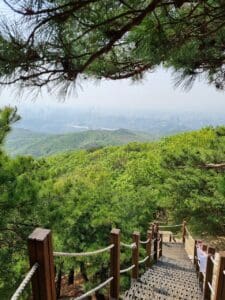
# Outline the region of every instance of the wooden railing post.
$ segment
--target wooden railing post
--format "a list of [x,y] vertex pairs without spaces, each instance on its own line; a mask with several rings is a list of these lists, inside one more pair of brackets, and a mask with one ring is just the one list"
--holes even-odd
[[219,260],[218,270],[216,284],[215,292],[215,296],[214,300],[221,300],[225,299],[225,276],[224,272],[225,268],[225,251],[221,252],[219,252],[220,259]]
[[155,223],[157,234],[159,231],[159,223],[157,222]]
[[149,256],[149,257],[146,262],[146,267],[150,267],[151,265],[151,249],[152,239],[152,235],[151,231],[147,231],[147,239],[149,239],[149,241],[146,245],[146,255]]
[[136,231],[135,231],[132,236],[134,244],[135,243],[136,243],[136,247],[132,249],[132,264],[136,266],[132,269],[132,279],[138,279],[139,269],[139,262],[138,264],[139,258],[139,251],[140,237],[140,233]]
[[215,253],[215,248],[209,247],[207,252],[208,254],[207,258],[206,267],[205,279],[203,289],[203,299],[206,300],[210,300],[211,298],[211,292],[208,284],[209,282],[212,286],[213,270],[214,266],[212,261],[211,258]]
[[111,250],[110,255],[111,262],[110,260],[111,267],[110,265],[110,276],[114,277],[110,284],[110,299],[113,300],[117,300],[119,299],[120,289],[120,230],[118,229],[112,229],[111,233],[110,234],[110,238],[111,244],[114,244],[114,246]]
[[155,224],[153,223],[151,223],[151,225],[149,229],[149,230],[151,233],[152,239],[154,235],[154,228]]
[[182,230],[182,242],[185,243],[186,231],[186,221],[183,221]]
[[208,246],[205,244],[203,244],[202,247],[202,251],[207,252],[208,250]]
[[51,231],[46,229],[36,228],[33,232],[28,238],[28,248],[29,254],[30,266],[32,266],[36,263],[40,264],[37,270],[32,279],[32,286],[33,298],[31,299],[38,300],[56,300],[55,275],[54,268],[53,255],[52,242]]
[[159,243],[159,257],[158,255],[159,258],[162,257],[162,252],[163,238],[163,234],[160,234],[159,237],[160,238]]
[[154,228],[154,236],[153,234],[154,240],[154,245],[153,243],[154,247],[153,245],[154,250],[154,254],[153,258],[154,256],[154,260],[156,263],[158,256],[158,227],[155,223]]

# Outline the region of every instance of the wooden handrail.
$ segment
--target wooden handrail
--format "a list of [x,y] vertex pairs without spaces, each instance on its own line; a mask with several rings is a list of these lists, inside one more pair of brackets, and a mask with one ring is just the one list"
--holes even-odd
[[159,242],[159,246],[158,244],[159,250],[158,258],[159,256],[159,258],[162,257],[162,252],[163,238],[163,234],[160,234],[159,237],[160,237]]
[[[100,287],[110,284],[110,298],[113,299],[118,300],[120,295],[120,274],[127,272],[132,271],[132,279],[137,281],[139,274],[139,264],[146,262],[147,267],[151,267],[151,257],[154,257],[154,261],[155,261],[162,256],[163,235],[159,233],[159,226],[155,222],[147,233],[147,241],[141,243],[146,245],[146,256],[143,260],[139,261],[140,240],[140,232],[133,232],[133,241],[136,246],[132,248],[132,266],[120,271],[120,249],[121,245],[120,238],[120,229],[112,229],[110,234],[111,246],[97,251],[110,250],[110,278],[104,282],[100,284]],[[32,291],[34,300],[56,300],[55,274],[54,269],[54,259],[53,255],[51,231],[46,229],[36,228],[28,239],[28,247],[30,263],[31,266],[38,264],[38,267],[32,278]],[[221,300],[225,299],[225,252],[219,252],[219,259],[216,283],[215,288],[212,284],[213,272],[215,264],[213,257],[215,254],[215,249],[204,244],[202,244],[201,249],[207,254],[206,270],[204,274],[200,274],[200,272],[196,246],[200,241],[195,240],[194,247],[194,262],[196,270],[203,282],[203,300]],[[185,244],[185,239],[188,232],[186,223],[184,220],[182,228],[182,240]],[[153,248],[153,254],[152,251],[152,241],[154,241]],[[89,290],[84,296],[91,293]],[[97,290],[97,287],[92,290]]]
[[132,236],[134,244],[135,243],[136,243],[136,247],[132,249],[132,264],[136,266],[132,269],[132,279],[138,279],[139,271],[139,253],[140,237],[140,233],[136,231],[135,231]]
[[183,221],[182,228],[182,242],[185,243],[186,231],[186,223],[187,225],[186,221]]
[[212,299],[211,298],[211,293],[210,286],[212,286],[213,272],[213,267],[214,269],[213,263],[211,259],[211,255],[212,257],[215,253],[215,248],[209,247],[208,246],[207,255],[206,270],[205,281],[203,287],[203,299],[208,300]]
[[119,299],[120,285],[120,230],[118,229],[112,229],[110,236],[111,238],[111,243],[115,245],[114,246],[111,250],[110,261],[110,276],[114,277],[113,278],[110,285],[110,297],[113,299]]
[[[213,276],[214,268],[217,264],[213,257],[216,253],[215,248],[210,247],[205,244],[202,243],[202,241],[195,240],[194,247],[194,264],[196,268],[197,275],[199,276],[199,280],[202,281],[203,285],[203,299],[206,300],[221,300],[225,299],[225,251],[222,251],[218,253],[219,257],[219,261],[217,270],[216,275],[216,281],[215,286],[212,286],[213,280]],[[206,269],[204,274],[200,271],[197,253],[197,246],[198,244],[202,244],[201,246],[201,250],[206,253],[207,256],[206,261]]]
[[56,300],[55,278],[53,258],[52,239],[50,230],[40,228],[36,228],[33,232],[28,238],[28,244],[30,264],[31,268],[35,263],[38,263],[39,267],[36,272],[32,278],[32,284],[33,300]]
[[149,256],[148,260],[146,262],[146,267],[150,267],[151,265],[151,256],[152,240],[152,235],[151,231],[148,230],[147,233],[147,239],[149,239],[149,241],[146,245],[146,252],[147,256]]
[[220,300],[225,299],[225,277],[224,273],[225,267],[225,251],[221,252],[219,252],[219,263],[217,277],[216,283],[215,296],[214,300]]
[[[32,295],[34,300],[56,300],[55,272],[54,267],[54,254],[52,246],[52,239],[50,230],[40,228],[36,228],[28,239],[28,248],[30,264],[32,266],[37,263],[39,267],[38,268],[32,279]],[[112,229],[110,236],[111,245],[103,249],[94,252],[102,251],[106,249],[110,251],[110,278],[105,282],[101,284],[110,284],[110,299],[118,300],[120,295],[120,274],[125,273],[125,271],[132,271],[132,279],[137,281],[139,274],[139,266],[140,262],[146,263],[147,268],[151,266],[153,231],[155,237],[154,244],[156,247],[156,252],[153,254],[157,261],[158,255],[158,249],[162,249],[162,235],[160,242],[158,238],[158,225],[154,224],[152,230],[147,232],[147,240],[143,244],[146,248],[146,256],[143,261],[139,261],[140,233],[135,231],[133,234],[133,241],[136,246],[132,248],[132,264],[134,267],[130,267],[121,271],[120,268],[120,249],[121,245],[120,238],[121,234],[119,229]],[[88,253],[76,253],[68,256],[79,256],[92,254],[92,252]],[[157,247],[159,243],[161,243],[161,247]],[[92,291],[90,291],[83,295],[89,294]],[[159,256],[161,256],[161,251]]]
[[154,240],[153,249],[154,252],[152,253],[154,253],[153,258],[154,258],[154,262],[157,262],[158,256],[158,237],[159,231],[158,224],[154,224],[153,227],[153,236]]

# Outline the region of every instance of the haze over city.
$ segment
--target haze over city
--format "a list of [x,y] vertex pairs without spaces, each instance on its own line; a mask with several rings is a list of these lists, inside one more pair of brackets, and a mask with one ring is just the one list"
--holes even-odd
[[223,92],[216,90],[214,86],[210,86],[206,82],[197,80],[192,89],[185,91],[182,87],[174,88],[174,79],[171,71],[160,68],[153,73],[147,74],[143,80],[139,82],[132,82],[131,80],[94,82],[88,81],[83,81],[75,87],[70,97],[64,98],[60,98],[54,94],[50,94],[45,91],[37,97],[24,95],[19,95],[15,93],[15,88],[11,87],[4,90],[0,97],[0,102],[1,106],[7,104],[16,105],[19,109],[23,107],[28,107],[36,109],[36,107],[46,107],[57,106],[61,109],[66,106],[71,106],[75,108],[83,108],[88,109],[92,108],[109,111],[113,110],[120,111],[153,110],[188,111],[218,111],[225,110],[225,96]]

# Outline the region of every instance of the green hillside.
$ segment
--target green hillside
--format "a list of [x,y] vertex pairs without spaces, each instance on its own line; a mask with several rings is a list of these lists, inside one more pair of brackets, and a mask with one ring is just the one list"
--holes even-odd
[[44,134],[38,133],[23,129],[14,128],[7,138],[5,144],[5,148],[8,153],[13,156],[18,155],[46,156],[65,151],[68,151],[76,149],[94,149],[105,146],[109,146],[126,144],[130,142],[146,141],[153,140],[153,136],[149,134],[140,132],[133,132],[128,130],[122,129],[117,130],[113,131],[103,130],[92,130],[80,132],[56,135],[52,134]]
[[[1,243],[0,252],[0,291],[1,299],[9,299],[12,291],[17,287],[28,267],[26,240],[31,231],[38,226],[52,229],[54,234],[54,250],[72,252],[89,251],[103,247],[108,244],[109,232],[113,226],[121,229],[123,242],[130,242],[131,232],[138,229],[142,234],[141,239],[145,238],[147,224],[156,219],[163,222],[180,224],[185,217],[190,228],[197,238],[202,238],[209,234],[225,236],[225,175],[224,171],[225,163],[225,127],[218,127],[180,134],[149,143],[130,143],[126,145],[107,147],[90,151],[86,150],[73,151],[39,159],[28,157],[21,157],[11,158],[2,151],[0,155],[0,224],[0,239]],[[79,259],[55,259],[56,269],[63,268],[63,272],[67,274],[71,268],[82,272],[86,270],[89,278],[93,284],[100,282],[101,277],[108,268],[108,254],[83,261]],[[121,259],[124,266],[129,265],[125,258],[130,256],[122,255]],[[7,126],[0,126],[0,137],[4,137],[4,131]],[[127,282],[122,282],[123,287]]]

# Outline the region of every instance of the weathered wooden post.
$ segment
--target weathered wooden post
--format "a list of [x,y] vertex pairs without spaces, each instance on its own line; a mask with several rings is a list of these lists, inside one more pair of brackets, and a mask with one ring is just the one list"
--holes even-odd
[[36,272],[32,278],[32,286],[33,298],[31,299],[38,300],[56,300],[55,274],[54,269],[53,255],[52,242],[51,231],[46,229],[36,228],[33,232],[28,238],[28,248],[29,254],[30,266],[32,266],[38,262],[39,266]]
[[151,233],[152,239],[154,235],[154,228],[155,224],[153,223],[151,223],[150,226],[149,230]]
[[207,257],[206,268],[205,279],[203,289],[203,299],[206,300],[210,300],[211,298],[211,293],[210,289],[209,284],[212,285],[213,271],[214,266],[212,261],[211,259],[212,257],[215,253],[215,248],[209,247],[207,252],[208,256]]
[[120,289],[120,230],[118,229],[112,229],[110,236],[111,244],[114,244],[114,246],[115,247],[111,248],[110,257],[110,276],[114,277],[110,284],[110,299],[113,300],[117,300],[119,299]]
[[137,246],[132,249],[132,264],[136,266],[132,269],[132,279],[138,279],[139,269],[139,262],[138,264],[139,258],[139,251],[140,237],[140,233],[136,231],[135,230],[132,236],[134,244],[135,242]]
[[162,252],[163,238],[163,234],[160,234],[159,237],[160,237],[159,242],[159,258],[162,257]]
[[149,255],[149,257],[146,262],[146,267],[150,267],[151,265],[151,249],[152,239],[152,235],[151,231],[147,231],[147,240],[149,240],[147,244],[146,245],[146,253],[148,257]]
[[159,223],[157,222],[155,224],[157,234],[159,231]]
[[182,230],[182,242],[185,243],[186,231],[186,221],[183,221]]
[[220,256],[218,268],[217,279],[216,283],[215,296],[214,300],[221,300],[225,299],[225,251],[221,252],[219,252],[219,256]]
[[158,257],[158,227],[156,223],[154,226],[154,236],[153,234],[154,240],[153,246],[154,252],[154,257],[153,255],[154,259],[155,263],[156,262]]

